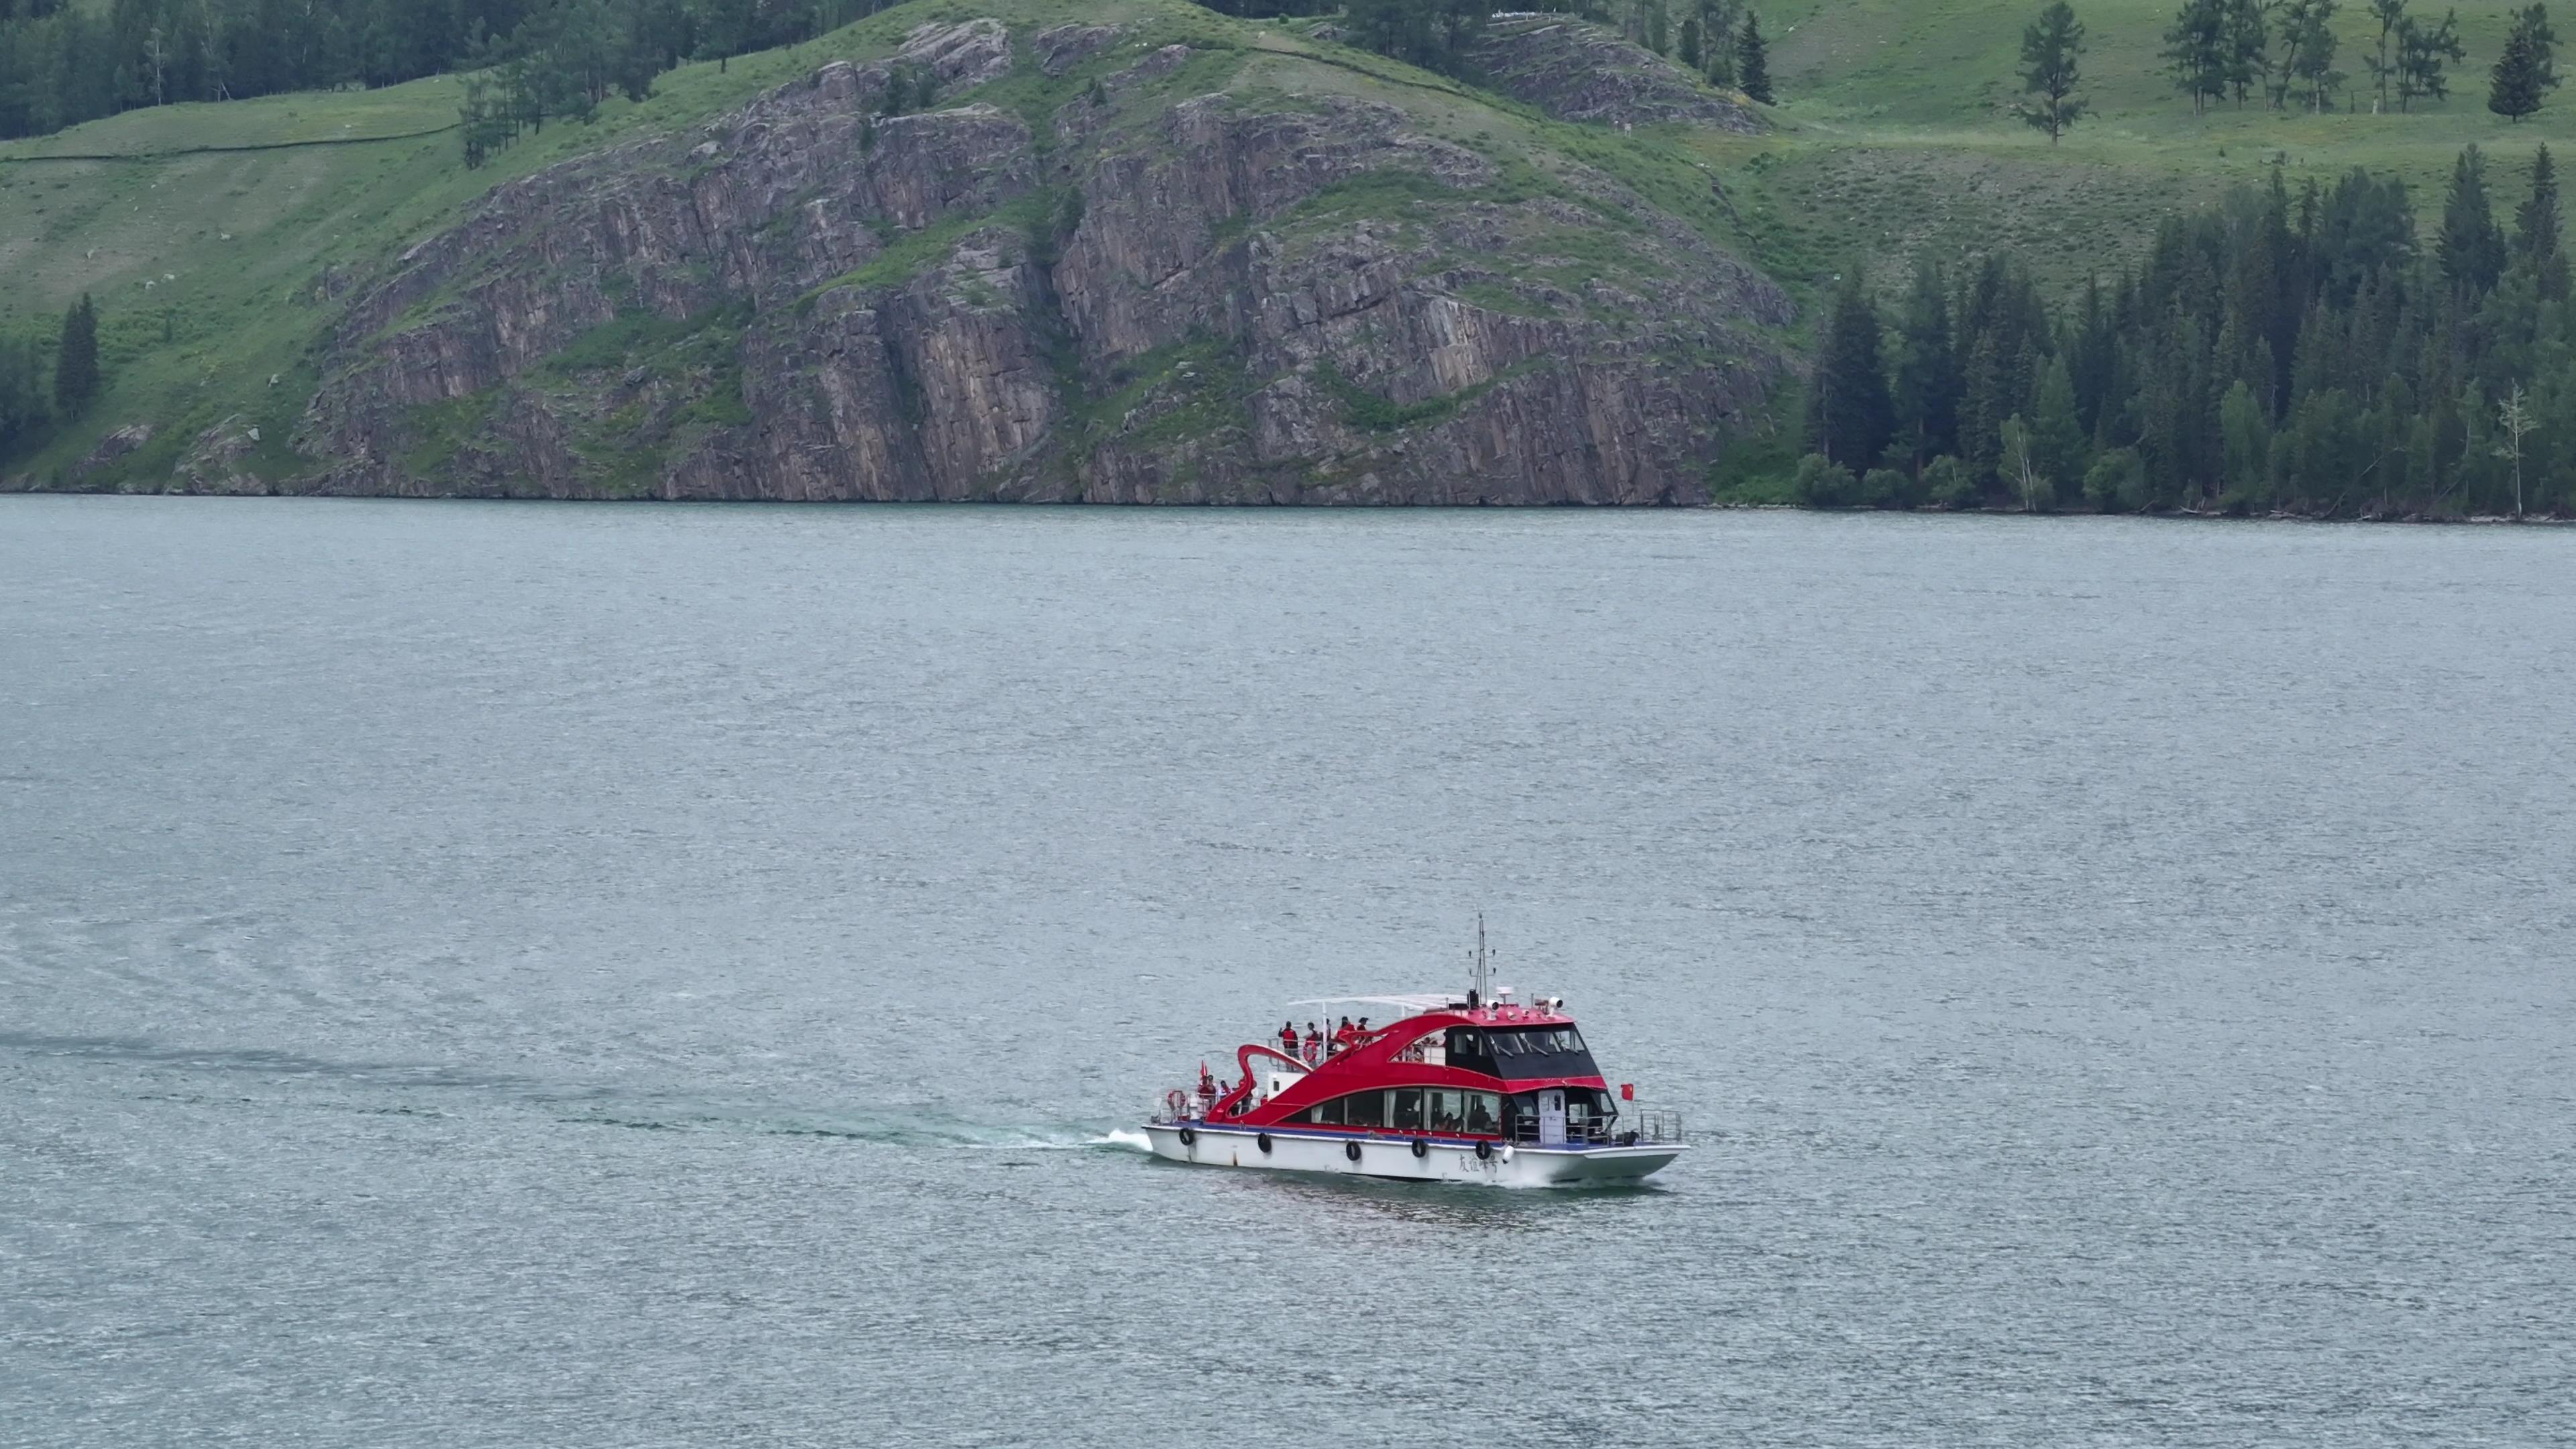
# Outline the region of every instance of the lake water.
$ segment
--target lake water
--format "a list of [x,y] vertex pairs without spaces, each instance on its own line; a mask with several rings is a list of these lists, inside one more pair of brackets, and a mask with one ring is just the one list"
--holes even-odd
[[[2576,1441],[2576,779],[2576,532],[1733,513],[1151,512],[0,499],[0,1443],[115,1446],[1160,1445],[2535,1445]],[[1156,1163],[1113,1137],[1202,1059],[1275,1029],[1291,997],[1456,986],[1479,909],[1513,986],[1566,995],[1613,1078],[1682,1113],[1700,1146],[1647,1191],[1548,1194],[1280,1180]]]

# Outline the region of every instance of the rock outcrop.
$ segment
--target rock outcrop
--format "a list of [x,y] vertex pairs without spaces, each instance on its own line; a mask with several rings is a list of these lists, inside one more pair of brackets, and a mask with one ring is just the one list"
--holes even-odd
[[[295,444],[323,470],[298,486],[328,492],[585,497],[1392,503],[1686,503],[1703,499],[1707,464],[1783,376],[1788,300],[1771,282],[1607,177],[1571,162],[1545,169],[1425,133],[1393,105],[1335,95],[1255,100],[1208,87],[1220,55],[1088,24],[1016,38],[988,19],[921,27],[887,60],[834,63],[693,134],[628,145],[510,183],[354,296],[331,341],[326,378]],[[232,486],[241,450],[200,440],[207,486]],[[935,90],[912,114],[883,114],[895,77]]]

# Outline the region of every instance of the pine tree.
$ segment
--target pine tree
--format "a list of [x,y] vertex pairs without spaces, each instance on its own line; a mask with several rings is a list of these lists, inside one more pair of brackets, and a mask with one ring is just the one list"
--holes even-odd
[[2538,110],[2559,80],[2554,71],[2554,34],[2548,23],[2545,5],[2535,4],[2516,15],[2514,26],[2493,69],[2489,109],[2516,122]]
[[60,335],[54,381],[56,410],[66,418],[78,417],[99,390],[101,378],[97,346],[96,314],[90,295],[86,294],[67,311]]
[[2085,48],[2084,29],[2065,0],[2052,0],[2036,22],[2025,28],[2021,51],[2024,92],[2037,98],[2018,107],[2026,123],[2049,134],[2052,145],[2087,110],[2087,102],[2071,94],[2080,80],[2079,59]]
[[1881,356],[1881,323],[1874,304],[1862,287],[1855,268],[1836,297],[1826,328],[1810,403],[1809,435],[1813,450],[1832,462],[1858,470],[1876,465],[1887,447],[1894,427],[1894,413]]
[[1892,397],[1898,439],[1909,446],[1917,472],[1932,458],[1957,451],[1959,380],[1949,303],[1939,269],[1927,259],[1918,265],[1899,328]]
[[40,433],[46,421],[40,357],[35,346],[0,337],[0,459],[32,441]]
[[1677,60],[1686,67],[1696,72],[1702,70],[1704,63],[1701,21],[1694,15],[1684,20],[1679,33]]
[[1756,15],[1748,9],[1736,49],[1738,86],[1747,96],[1756,101],[1768,104],[1774,100],[1773,90],[1768,76],[1766,46],[1760,34]]
[[2029,446],[2032,460],[2041,475],[2050,480],[2057,498],[2065,498],[2079,485],[2088,467],[2087,436],[2079,421],[2071,369],[2064,357],[2052,359],[2041,374],[2030,419]]
[[2177,88],[2190,97],[2196,114],[2205,109],[2208,99],[2226,94],[2225,31],[2225,0],[2186,0],[2164,37],[2166,45],[2162,55]]
[[2537,147],[2532,164],[2530,194],[2516,211],[2515,249],[2518,255],[2544,261],[2559,255],[2561,247],[2560,198],[2550,151],[2545,143]]
[[2268,501],[2267,472],[2271,446],[2271,430],[2268,410],[2256,397],[2252,388],[2241,380],[2232,385],[2220,402],[2219,421],[2222,438],[2224,480],[2228,492],[2247,504]]
[[2506,239],[2493,216],[2484,182],[2483,156],[2473,143],[2460,152],[2446,201],[2438,251],[2442,273],[2452,284],[2481,294],[2493,289],[2507,262]]

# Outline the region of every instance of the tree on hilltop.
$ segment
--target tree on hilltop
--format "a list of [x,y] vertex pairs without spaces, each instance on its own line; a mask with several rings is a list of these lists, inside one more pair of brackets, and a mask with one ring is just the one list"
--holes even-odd
[[2339,44],[2333,25],[2338,0],[2278,0],[2278,24],[2273,33],[2279,44],[2277,54],[2269,58],[2267,89],[2272,106],[2286,110],[2291,92],[2305,85],[2311,110],[2324,110],[2329,94],[2346,80],[2345,73],[2333,68]]
[[2087,110],[2087,102],[2071,93],[2080,80],[2079,59],[2085,47],[2085,32],[2066,0],[2052,0],[2036,22],[2025,28],[2021,52],[2025,93],[2038,98],[2017,108],[2027,124],[2046,132],[2054,146],[2062,135]]
[[2321,113],[2329,107],[2331,94],[2347,79],[2346,73],[2333,67],[2340,41],[2332,27],[2338,0],[2291,0],[2285,11],[2284,26],[2292,52],[2288,67],[2291,77],[2307,85],[2310,110]]
[[77,417],[97,393],[101,383],[95,310],[90,296],[86,293],[67,311],[60,334],[54,380],[56,409],[66,418]]
[[2516,122],[2538,110],[2558,81],[2554,68],[2554,33],[2549,24],[2545,5],[2536,3],[2516,15],[2515,24],[2493,69],[2489,109]]
[[2384,112],[2390,99],[2390,81],[2397,73],[2397,60],[2392,54],[2392,48],[2407,17],[2406,12],[2410,0],[2369,0],[2369,14],[2378,24],[2375,53],[2364,59],[2378,93],[2380,107]]
[[1456,75],[1471,69],[1470,57],[1492,8],[1488,0],[1350,0],[1344,12],[1355,42],[1386,56],[1441,73]]
[[2225,0],[2222,31],[2224,76],[2240,109],[2253,87],[2269,73],[2269,17],[2273,0]]
[[2458,38],[2456,10],[2450,10],[2437,26],[2427,27],[2409,16],[2402,21],[2398,33],[2397,92],[2401,111],[2411,110],[2411,100],[2420,96],[2446,100],[2448,94],[2445,61],[2455,63],[2465,58],[2464,48]]
[[2206,109],[2209,98],[2226,94],[2225,0],[2186,0],[2165,36],[2165,47],[2161,54],[2177,88],[2191,98],[2196,114]]
[[1758,102],[1771,103],[1774,99],[1773,89],[1768,76],[1766,47],[1758,28],[1758,18],[1748,9],[1736,47],[1737,65],[1737,83],[1746,95]]

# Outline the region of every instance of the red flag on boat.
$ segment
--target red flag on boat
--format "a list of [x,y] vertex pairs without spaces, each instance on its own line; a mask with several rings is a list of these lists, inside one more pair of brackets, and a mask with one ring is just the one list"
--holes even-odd
[[1622,1083],[1620,1088],[1622,1099],[1631,1101],[1635,1100],[1635,1089],[1633,1083]]

